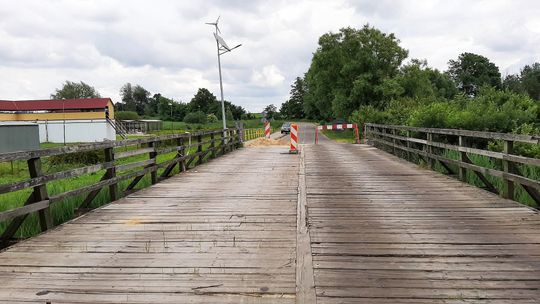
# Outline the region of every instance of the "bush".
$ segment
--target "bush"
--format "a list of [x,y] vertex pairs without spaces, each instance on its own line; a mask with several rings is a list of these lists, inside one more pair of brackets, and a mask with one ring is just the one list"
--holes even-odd
[[218,119],[216,115],[212,113],[210,114],[208,114],[207,117],[207,122],[210,123],[214,123],[218,121]]
[[137,120],[140,118],[137,112],[131,111],[119,111],[115,113],[115,119],[124,120]]
[[54,166],[66,164],[81,164],[90,165],[99,163],[104,162],[104,155],[103,151],[89,151],[87,152],[82,152],[72,153],[66,154],[56,155],[49,157],[49,163]]
[[187,114],[184,118],[184,122],[189,123],[197,123],[202,124],[206,123],[207,119],[207,118],[206,114],[201,111],[195,111],[197,112],[192,112]]

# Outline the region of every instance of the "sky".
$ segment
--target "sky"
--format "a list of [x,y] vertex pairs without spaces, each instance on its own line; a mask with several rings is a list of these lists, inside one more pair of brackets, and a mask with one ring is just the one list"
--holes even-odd
[[367,23],[387,33],[393,33],[401,40],[400,45],[409,51],[409,58],[427,59],[429,65],[444,71],[449,59],[456,59],[461,52],[472,52],[486,56],[499,67],[503,75],[518,72],[523,66],[540,60],[540,1],[464,0],[442,1],[430,0],[343,0],[313,1],[201,0],[197,1],[169,0],[138,1],[84,0],[0,0],[0,100],[46,99],[67,80],[87,83],[95,87],[103,97],[111,97],[114,102],[120,102],[119,90],[124,83],[139,84],[152,93],[159,93],[176,101],[189,102],[199,87],[205,87],[219,97],[219,81],[215,41],[212,27],[204,24],[213,21],[219,16],[222,35],[229,45],[243,44],[240,48],[222,56],[223,77],[225,98],[253,112],[260,112],[268,104],[279,105],[287,99],[292,81],[307,71],[319,37],[327,32],[335,32],[344,27],[361,27]]

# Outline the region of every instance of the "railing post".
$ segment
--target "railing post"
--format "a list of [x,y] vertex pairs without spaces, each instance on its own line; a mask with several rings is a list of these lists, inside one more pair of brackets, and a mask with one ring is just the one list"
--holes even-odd
[[197,146],[198,160],[197,165],[201,165],[203,163],[202,146],[202,135],[198,134],[200,135],[197,135],[197,142],[198,142]]
[[[115,148],[111,147],[110,148],[106,148],[104,151],[105,157],[105,161],[113,163],[111,167],[106,170],[105,177],[107,179],[111,179],[116,177],[116,169],[114,165],[114,149]],[[118,185],[119,184],[115,183],[109,186],[109,192],[110,200],[113,201],[117,200],[119,198],[118,193]]]
[[427,160],[428,158],[428,164],[430,169],[433,169],[434,167],[434,159],[432,158],[433,150],[433,146],[431,145],[433,140],[433,134],[428,132],[427,135],[427,139],[426,146],[428,155]]
[[[148,143],[148,147],[151,147],[155,149],[153,151],[149,153],[149,158],[152,159],[157,162],[157,152],[156,150],[157,146],[155,141],[152,141]],[[151,184],[156,184],[157,182],[157,170],[153,170],[155,171],[151,171]],[[151,166],[156,166],[156,163],[155,163]]]
[[212,158],[212,159],[216,157],[215,152],[215,133],[213,130],[212,133],[210,135],[210,141],[211,139],[210,148],[211,150],[210,154],[210,158]]
[[411,134],[410,130],[407,130],[406,133],[407,142],[406,140],[407,153],[407,157],[408,161],[412,161],[411,157],[411,153],[410,151],[411,147],[411,143],[409,139],[411,138]]
[[[52,218],[50,212],[50,206],[38,212],[40,226],[42,231],[46,231],[53,226]],[[42,175],[41,160],[38,156],[38,158],[32,158],[27,161],[29,172],[30,177],[34,178],[38,177]],[[46,184],[42,184],[34,187],[32,195],[33,195],[33,202],[39,202],[48,199],[48,194]]]
[[[509,199],[513,200],[514,198],[514,182],[508,179],[503,175],[503,197]],[[515,173],[515,171],[513,167],[513,163],[503,158],[502,162],[503,164],[503,169],[504,173]],[[513,152],[513,141],[505,140],[504,143],[504,148],[503,152],[506,154],[512,154]]]
[[179,156],[183,158],[182,159],[179,163],[179,171],[182,172],[186,171],[186,161],[184,157],[185,157],[186,153],[185,154],[186,149],[184,145],[184,139],[185,138],[181,137],[179,138],[178,139],[179,152]]
[[[464,167],[460,165],[459,168],[459,179],[464,182],[466,182],[467,181],[466,176],[467,169]],[[459,153],[459,160],[462,162],[467,162],[468,160],[466,153],[461,151]],[[467,146],[466,139],[465,137],[461,136],[459,136],[459,147],[465,147]]]
[[[392,137],[392,141],[393,145],[392,148],[393,150],[393,154],[396,155],[396,141],[395,137],[393,137]],[[396,134],[396,130],[395,129],[391,129],[391,132],[392,136],[393,136],[397,135]]]
[[221,134],[221,155],[224,155],[226,151],[225,146],[225,142],[226,130],[222,130],[224,131],[220,132]]

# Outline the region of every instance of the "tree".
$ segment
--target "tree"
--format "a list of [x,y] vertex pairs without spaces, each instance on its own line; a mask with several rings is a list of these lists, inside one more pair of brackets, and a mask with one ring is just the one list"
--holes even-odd
[[531,65],[526,65],[521,71],[521,82],[523,88],[531,98],[536,100],[540,100],[540,63],[535,63]]
[[136,111],[136,106],[135,101],[133,95],[133,89],[131,83],[126,83],[126,84],[122,86],[120,90],[120,94],[122,99],[122,110],[127,111]]
[[288,118],[293,119],[297,119],[304,118],[304,97],[306,93],[305,83],[303,79],[299,77],[297,77],[292,85],[291,84],[290,98],[281,105],[280,112],[282,116]]
[[462,53],[457,60],[450,60],[448,73],[458,86],[462,92],[470,96],[474,96],[482,86],[486,85],[498,88],[501,88],[501,75],[497,66],[487,58],[483,56],[471,53]]
[[263,112],[264,117],[268,120],[271,120],[276,118],[277,111],[277,107],[275,105],[271,104],[267,106],[266,106]]
[[206,114],[212,113],[221,118],[221,108],[219,107],[219,103],[216,98],[208,89],[204,88],[199,88],[197,92],[191,100],[189,104],[190,112],[201,111]]
[[344,28],[337,33],[329,33],[319,37],[319,46],[314,55],[309,69],[305,76],[306,88],[306,94],[304,100],[304,107],[305,113],[309,118],[329,120],[334,117],[346,118],[361,105],[372,104],[380,107],[384,106],[384,92],[380,86],[389,78],[393,78],[398,72],[399,67],[408,54],[407,50],[400,47],[398,39],[392,34],[387,34],[366,24],[362,29]]
[[522,84],[520,75],[516,74],[510,74],[505,77],[502,82],[502,88],[505,90],[521,94],[526,94],[526,92]]
[[101,97],[95,88],[83,82],[78,83],[69,81],[67,81],[63,84],[61,89],[56,89],[55,93],[51,94],[51,99],[67,99],[88,98],[99,98]]

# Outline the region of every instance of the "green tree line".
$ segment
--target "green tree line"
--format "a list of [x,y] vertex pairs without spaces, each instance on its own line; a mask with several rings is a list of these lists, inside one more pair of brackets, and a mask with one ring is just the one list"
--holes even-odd
[[540,63],[525,65],[518,74],[502,77],[498,67],[486,57],[478,54],[465,52],[450,60],[446,72],[428,66],[427,60],[409,59],[407,50],[402,47],[398,38],[393,34],[388,34],[366,24],[361,29],[345,28],[336,33],[327,33],[320,37],[308,71],[301,77],[296,78],[291,87],[290,98],[283,103],[280,110],[282,116],[292,119],[303,118],[327,122],[337,119],[343,119],[358,123],[371,122],[408,125],[425,127],[458,128],[487,131],[527,133],[540,134]]
[[[188,123],[198,123],[215,122],[222,117],[221,103],[207,88],[199,88],[197,92],[189,103],[179,102],[167,97],[163,96],[159,93],[152,94],[140,85],[134,85],[127,83],[120,88],[121,102],[115,103],[117,118],[122,119],[137,119],[141,117],[156,118],[175,121],[184,121]],[[66,81],[61,88],[56,90],[50,98],[59,99],[88,98],[97,98],[102,97],[94,87],[83,82],[78,83],[69,81]],[[248,112],[242,107],[225,100],[226,120],[252,119],[254,115]]]

